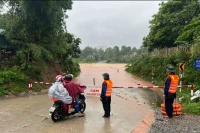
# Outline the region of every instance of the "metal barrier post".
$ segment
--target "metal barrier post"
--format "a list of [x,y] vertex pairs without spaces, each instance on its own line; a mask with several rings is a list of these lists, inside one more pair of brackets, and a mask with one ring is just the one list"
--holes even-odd
[[192,84],[191,89],[191,96],[194,96],[194,84]]
[[[183,71],[181,71],[180,78],[180,86],[182,86],[182,83]],[[180,87],[180,93],[182,91],[182,87]]]
[[30,84],[29,82],[28,87],[29,93],[30,91]]
[[93,78],[93,83],[95,87],[95,78]]
[[29,81],[29,89],[28,87],[29,92],[32,92],[32,81]]
[[152,84],[154,81],[155,72],[154,74],[155,71],[155,67],[152,67]]

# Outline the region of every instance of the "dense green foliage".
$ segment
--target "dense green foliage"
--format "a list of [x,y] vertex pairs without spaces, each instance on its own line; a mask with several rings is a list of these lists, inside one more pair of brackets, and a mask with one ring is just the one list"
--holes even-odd
[[[181,99],[181,103],[183,107],[183,112],[187,112],[200,115],[200,98],[195,99],[192,101],[190,100],[191,96],[189,95],[190,93],[190,89],[182,89],[182,92],[179,92],[178,90],[178,96],[179,98],[184,97],[182,101]],[[200,87],[200,86],[197,86],[199,87],[195,87],[198,88]]]
[[[0,7],[6,6],[10,10],[0,15],[0,28],[5,30],[5,36],[8,41],[13,45],[18,47],[15,57],[11,60],[12,64],[16,65],[23,75],[24,74],[31,79],[38,80],[42,80],[41,73],[43,71],[48,71],[47,65],[50,63],[54,63],[59,64],[62,66],[64,72],[68,72],[77,75],[80,71],[79,65],[76,60],[81,52],[79,46],[82,39],[74,37],[74,35],[67,32],[66,25],[66,19],[67,17],[66,12],[72,8],[72,0],[48,1],[22,0],[14,0],[16,1],[8,0],[4,0],[0,2]],[[2,84],[6,84],[6,79],[2,81]],[[1,70],[0,73],[3,73],[7,70]]]
[[[17,53],[18,60],[20,60],[20,65],[40,62],[40,65],[44,65],[48,61],[54,61],[58,59],[58,57],[68,55],[74,55],[73,51],[78,52],[73,49],[76,48],[80,48],[76,46],[80,44],[80,39],[77,40],[72,37],[74,36],[66,32],[66,27],[65,18],[67,17],[65,12],[69,9],[71,9],[72,2],[70,0],[66,1],[37,1],[31,0],[29,1],[24,0],[20,1],[9,1],[10,10],[5,14],[1,16],[4,23],[1,28],[5,29],[6,33],[5,35],[10,42],[14,45],[19,45],[20,49]],[[71,46],[75,44],[75,47]]]
[[[149,81],[152,81],[152,67],[155,67],[154,78],[154,84],[163,86],[167,75],[166,70],[167,65],[172,65],[176,67],[176,71],[178,75],[179,71],[179,63],[181,62],[185,62],[185,69],[183,79],[183,84],[195,84],[195,91],[200,89],[200,80],[199,76],[200,74],[200,70],[198,70],[194,69],[194,59],[200,56],[200,53],[196,52],[199,51],[199,46],[198,49],[194,49],[194,54],[191,56],[187,56],[189,55],[184,52],[179,52],[168,57],[160,57],[154,56],[156,57],[143,56],[137,57],[133,57],[127,66],[126,70],[129,72],[142,78]],[[199,114],[199,107],[193,106],[191,105],[199,105],[199,103],[196,103],[190,102],[190,88],[186,88],[188,89],[183,89],[182,93],[178,93],[179,98],[183,96],[184,96],[183,105],[184,109],[187,109],[183,111]],[[189,108],[191,108],[194,110],[189,110]]]
[[[153,19],[150,22],[150,30],[149,34],[145,37],[143,39],[143,46],[148,47],[150,51],[151,50],[158,48],[171,47],[183,44],[189,44],[194,41],[197,41],[197,37],[200,35],[199,28],[199,21],[200,9],[199,4],[200,4],[198,0],[184,0],[180,1],[172,0],[167,1],[169,2],[161,3],[159,11],[157,14],[153,15]],[[181,43],[176,43],[179,42]]]
[[18,67],[15,66],[15,67],[8,69],[4,69],[4,71],[0,71],[0,96],[9,94],[9,92],[14,93],[12,94],[17,94],[19,93],[27,90],[27,83],[28,77],[23,74],[23,73],[19,71]]
[[159,56],[151,57],[147,56],[133,57],[130,61],[130,62],[127,66],[127,71],[133,73],[138,76],[143,76],[143,78],[147,80],[151,81],[152,77],[152,67],[155,67],[155,72],[154,83],[158,85],[162,85],[164,84],[164,80],[166,76],[166,69],[168,65],[172,65],[176,67],[176,71],[178,74],[179,70],[179,63],[181,62],[185,62],[185,67],[183,83],[186,84],[193,84],[200,85],[200,78],[198,78],[198,76],[200,73],[200,71],[194,69],[194,58],[190,58],[185,52],[179,52],[177,53],[172,55],[168,57],[157,57]]
[[120,63],[127,63],[131,56],[133,56],[137,55],[141,51],[134,47],[132,48],[129,46],[122,45],[121,49],[117,46],[116,46],[113,48],[110,47],[104,50],[101,47],[100,49],[94,48],[88,46],[84,48],[81,52],[80,58],[80,61],[89,63],[94,62],[101,62],[101,61],[109,63],[109,62]]
[[[199,47],[200,39],[200,2],[197,0],[184,0],[180,1],[170,0],[167,2],[161,2],[159,12],[153,16],[153,18],[150,22],[150,31],[148,35],[143,38],[143,47],[147,47],[149,51],[154,51],[152,50],[168,47],[174,47],[178,45],[187,45],[191,47],[191,52],[190,54],[183,52],[178,52],[168,56],[169,57],[156,57],[158,56],[150,57],[146,56],[134,57],[131,59],[127,66],[127,71],[145,79],[152,82],[152,67],[155,67],[154,78],[154,84],[159,85],[163,85],[166,77],[166,68],[168,65],[172,65],[176,67],[176,72],[179,72],[179,62],[185,62],[185,68],[183,80],[183,84],[195,84],[195,90],[200,89],[200,80],[199,76],[200,74],[200,70],[194,70],[194,60],[200,57],[200,45]],[[182,104],[185,112],[193,113],[196,114],[200,114],[200,106],[199,108],[200,103],[196,103],[196,101],[190,101],[190,88],[186,88],[182,92],[178,92],[178,97],[184,97]]]
[[199,41],[200,39],[200,15],[197,17],[196,17],[193,19],[192,20],[189,24],[184,27],[184,30],[177,39],[177,41],[185,41],[189,43],[193,43],[195,41]]

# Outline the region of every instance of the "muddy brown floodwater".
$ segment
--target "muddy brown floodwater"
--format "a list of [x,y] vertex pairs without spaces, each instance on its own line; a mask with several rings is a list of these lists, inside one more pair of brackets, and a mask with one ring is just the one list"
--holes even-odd
[[[49,114],[48,110],[53,105],[52,101],[48,99],[48,95],[44,94],[25,97],[21,97],[10,99],[6,99],[0,100],[0,133],[58,133],[62,132],[73,133],[130,133],[146,133],[149,129],[154,120],[154,112],[152,108],[149,104],[152,102],[156,102],[157,97],[154,91],[142,89],[132,88],[134,89],[126,89],[118,88],[113,90],[112,100],[111,107],[111,117],[108,119],[102,118],[103,113],[103,109],[102,104],[99,99],[99,97],[87,97],[86,101],[87,107],[85,113],[85,117],[79,118],[75,115],[56,123],[53,122],[48,114]],[[93,85],[93,78],[95,78],[95,85],[100,86],[103,80],[102,73],[107,72],[110,74],[110,77],[113,81],[114,86],[126,86],[147,85],[151,85],[151,83],[146,82],[138,78],[133,76],[125,71],[125,64],[80,64],[81,68],[81,72],[80,76],[74,79],[76,81],[82,84],[87,85]]]

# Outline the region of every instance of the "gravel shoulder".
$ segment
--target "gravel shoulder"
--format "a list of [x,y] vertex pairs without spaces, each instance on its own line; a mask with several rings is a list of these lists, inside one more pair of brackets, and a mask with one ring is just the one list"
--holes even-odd
[[175,116],[171,119],[165,119],[161,113],[161,108],[159,107],[163,100],[163,98],[153,90],[149,89],[144,89],[140,91],[142,92],[141,93],[144,99],[145,99],[149,102],[146,102],[151,105],[154,111],[154,118],[153,123],[150,127],[148,133],[200,133],[200,116],[196,115],[183,113],[183,114],[179,116]]
[[183,114],[179,116],[175,116],[171,119],[169,119],[163,118],[163,115],[161,113],[160,108],[156,108],[155,111],[154,115],[155,119],[154,123],[152,124],[148,133],[200,133],[200,116],[196,115],[187,114]]

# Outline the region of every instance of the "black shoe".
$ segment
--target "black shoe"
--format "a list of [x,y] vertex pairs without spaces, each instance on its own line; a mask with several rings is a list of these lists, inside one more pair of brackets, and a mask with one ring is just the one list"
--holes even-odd
[[109,118],[111,116],[101,116],[104,118]]

